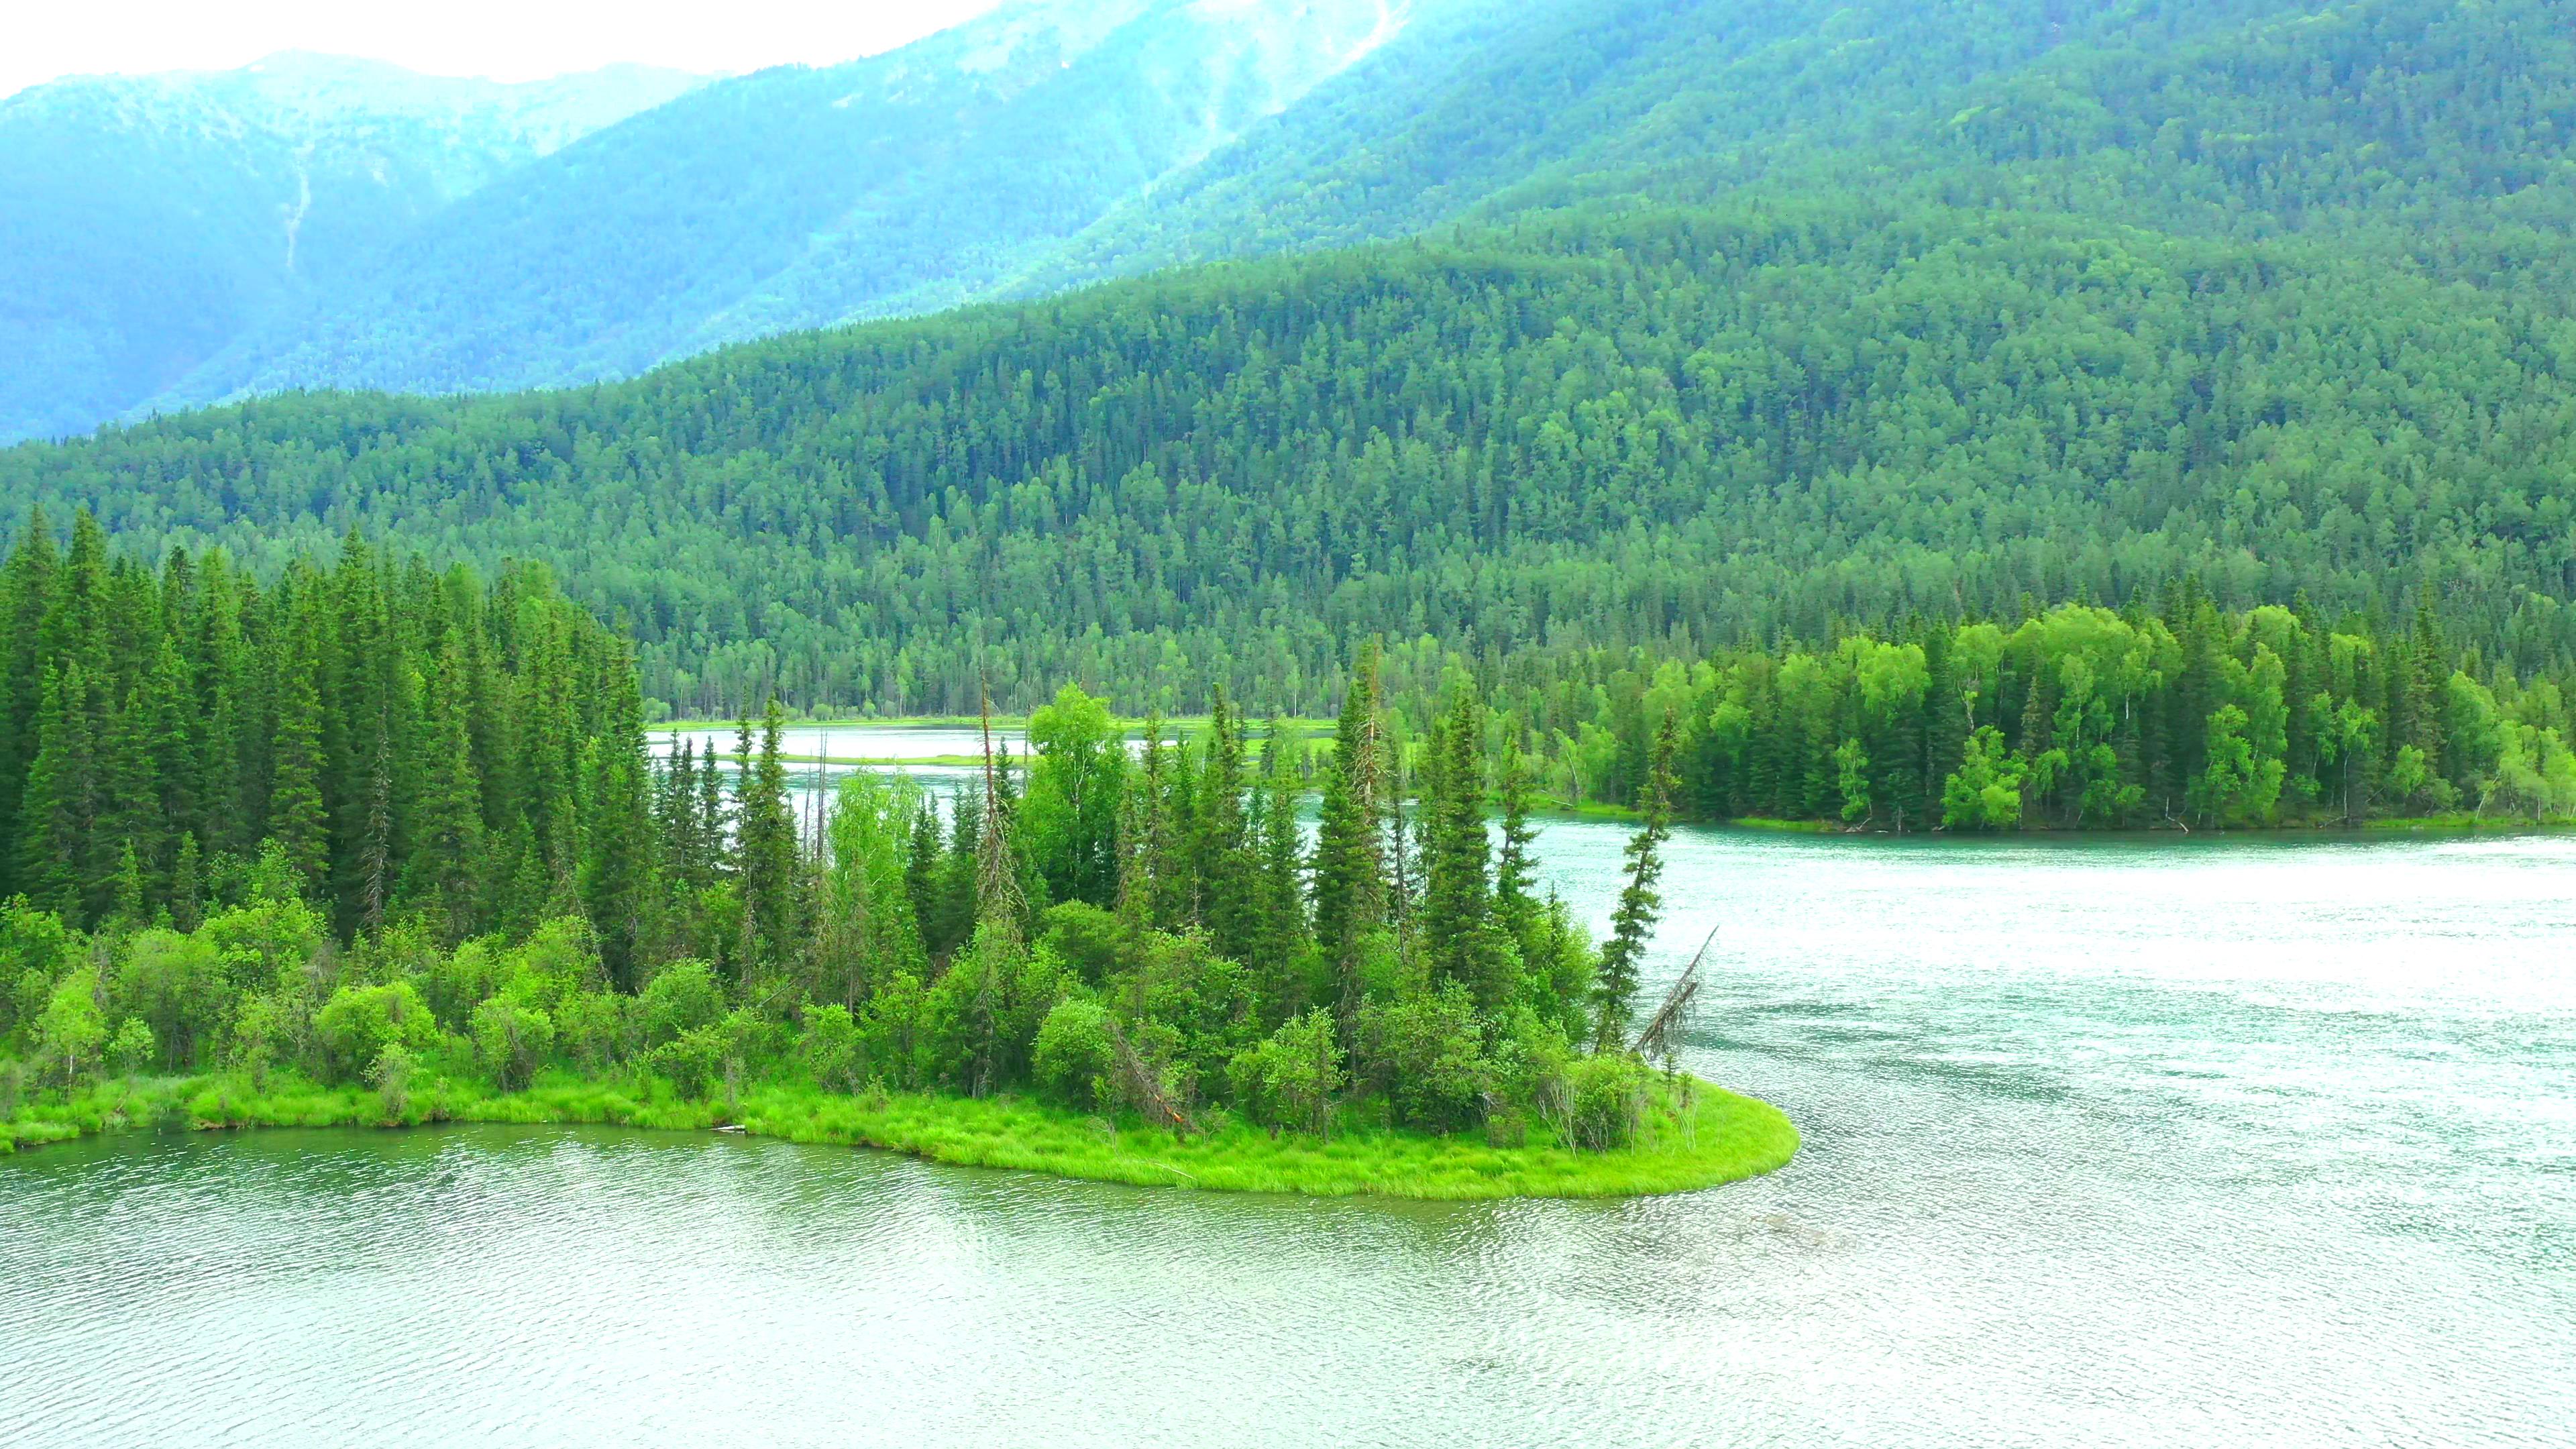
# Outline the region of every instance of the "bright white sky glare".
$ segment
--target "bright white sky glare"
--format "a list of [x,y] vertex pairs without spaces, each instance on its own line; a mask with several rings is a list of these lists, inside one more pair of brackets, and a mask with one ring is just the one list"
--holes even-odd
[[0,97],[59,75],[233,69],[278,51],[294,49],[371,58],[434,74],[524,81],[626,61],[708,73],[736,73],[782,63],[828,64],[882,52],[996,7],[996,0],[480,0],[0,0]]

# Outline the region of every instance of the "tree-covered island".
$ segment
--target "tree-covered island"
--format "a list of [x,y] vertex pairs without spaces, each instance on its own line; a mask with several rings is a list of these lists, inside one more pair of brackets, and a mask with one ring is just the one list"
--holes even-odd
[[[1271,747],[1219,699],[1195,738],[1129,749],[1102,702],[1069,685],[1029,720],[1027,759],[993,758],[944,801],[908,779],[855,772],[809,808],[790,790],[777,709],[741,727],[733,755],[650,756],[631,649],[529,567],[483,580],[352,542],[328,565],[301,559],[263,583],[214,553],[150,568],[115,554],[85,515],[61,551],[39,521],[0,576],[9,633],[0,787],[0,1121],[8,1148],[109,1128],[565,1120],[749,1131],[1142,1184],[1443,1197],[1616,1194],[1693,1188],[1777,1168],[1798,1142],[1778,1111],[1676,1072],[1666,1045],[1676,999],[1639,1001],[1681,736],[1662,729],[1612,936],[1599,947],[1540,884],[1530,855],[1533,772],[1510,740],[1491,748],[1482,704],[1463,687],[1417,740],[1389,730],[1375,644],[1362,644],[1329,752]],[[1320,793],[1311,842],[1297,816]]]

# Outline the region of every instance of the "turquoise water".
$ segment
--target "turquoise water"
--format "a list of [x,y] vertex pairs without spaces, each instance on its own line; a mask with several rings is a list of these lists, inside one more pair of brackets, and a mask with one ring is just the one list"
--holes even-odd
[[[1612,1204],[1437,1205],[1194,1195],[929,1166],[870,1153],[673,1135],[499,1128],[110,1139],[0,1162],[0,1443],[45,1445],[504,1444],[2565,1445],[2576,1441],[2576,840],[1893,842],[1683,831],[1672,850],[1662,972],[1719,927],[1688,1065],[1789,1109],[1808,1147],[1777,1176],[1692,1195]],[[1543,838],[1551,878],[1596,921],[1608,911],[1624,830],[1567,821]]]

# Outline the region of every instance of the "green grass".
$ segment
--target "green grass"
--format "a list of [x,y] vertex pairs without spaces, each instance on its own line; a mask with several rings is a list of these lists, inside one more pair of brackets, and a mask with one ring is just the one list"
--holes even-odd
[[[788,729],[847,729],[855,731],[902,729],[977,729],[984,721],[971,716],[945,716],[794,718],[783,721]],[[648,732],[699,731],[734,731],[740,722],[733,719],[674,719],[655,722],[646,726]],[[1291,735],[1330,738],[1339,722],[1331,717],[1285,717],[1276,722]],[[1195,735],[1207,729],[1210,715],[1165,716],[1161,723],[1167,741],[1176,731]],[[1113,716],[1113,725],[1129,738],[1141,738],[1149,721],[1143,716]],[[1024,731],[1029,721],[1026,715],[995,714],[989,723],[998,731]],[[1246,722],[1253,731],[1265,731],[1273,721],[1265,717]],[[754,729],[756,746],[759,721],[755,716]]]
[[646,1088],[557,1078],[509,1095],[445,1079],[416,1088],[400,1117],[390,1118],[375,1092],[280,1080],[261,1093],[236,1078],[193,1078],[113,1084],[29,1110],[0,1128],[0,1153],[98,1132],[153,1128],[396,1127],[439,1121],[538,1124],[597,1124],[702,1131],[726,1124],[793,1142],[878,1147],[944,1163],[1043,1172],[1071,1178],[1183,1189],[1458,1200],[1522,1197],[1611,1197],[1688,1191],[1765,1173],[1788,1163],[1800,1142],[1788,1117],[1766,1103],[1698,1082],[1687,1125],[1671,1092],[1661,1088],[1638,1143],[1606,1153],[1575,1151],[1541,1140],[1501,1145],[1478,1135],[1438,1136],[1376,1129],[1322,1139],[1235,1124],[1183,1139],[1161,1129],[1079,1113],[1016,1095],[983,1099],[873,1092],[854,1097],[787,1085],[750,1089],[734,1103],[680,1099],[657,1081]]
[[1643,812],[1634,807],[1595,801],[1574,802],[1550,794],[1534,798],[1533,808],[1550,814],[1578,818],[1615,821],[1642,821]]
[[2528,833],[2563,831],[2576,826],[2576,821],[2567,818],[2483,817],[2466,811],[2418,817],[2391,817],[2366,820],[2361,827],[2368,831],[2522,834]]

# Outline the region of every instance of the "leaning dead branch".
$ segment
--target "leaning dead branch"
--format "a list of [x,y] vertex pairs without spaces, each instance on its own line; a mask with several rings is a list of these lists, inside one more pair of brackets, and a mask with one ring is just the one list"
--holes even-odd
[[1669,1056],[1674,1038],[1687,1019],[1688,1011],[1700,987],[1700,968],[1717,932],[1714,927],[1684,971],[1667,991],[1656,1011],[1649,1017],[1632,1042],[1632,1051],[1649,1060]]
[[1196,1131],[1196,1122],[1165,1088],[1159,1073],[1137,1053],[1119,1025],[1113,1019],[1106,1024],[1123,1095],[1150,1120],[1184,1136]]

